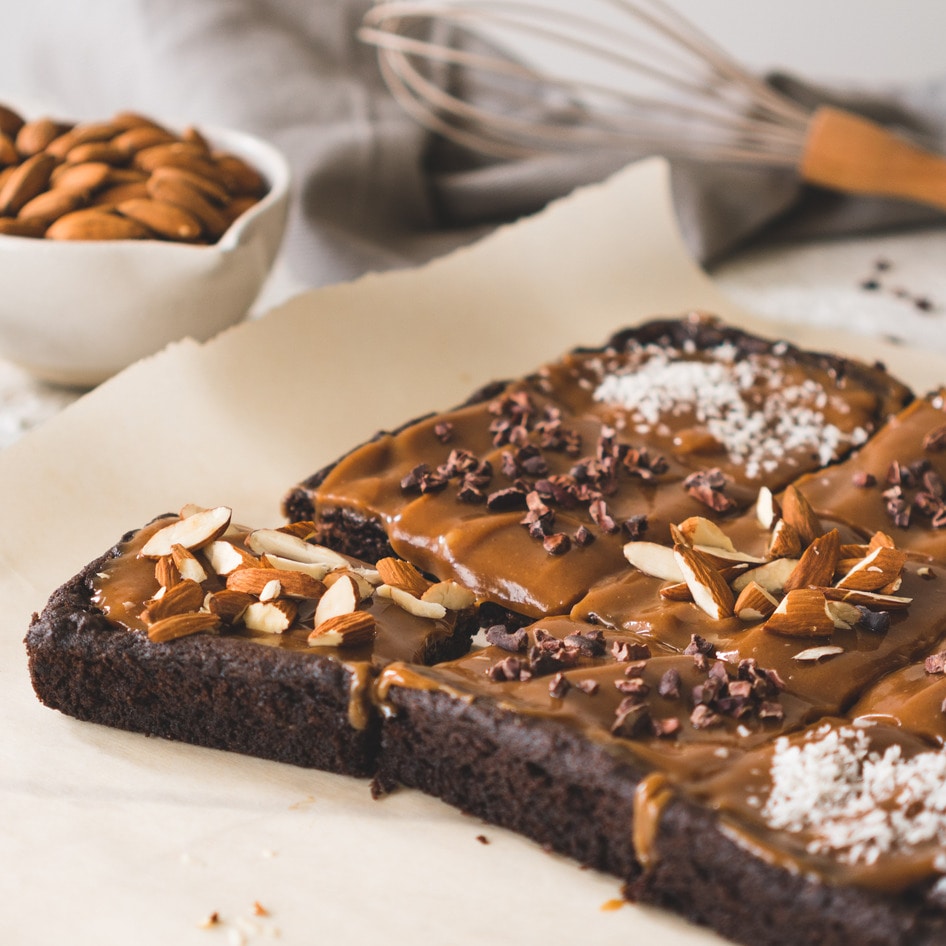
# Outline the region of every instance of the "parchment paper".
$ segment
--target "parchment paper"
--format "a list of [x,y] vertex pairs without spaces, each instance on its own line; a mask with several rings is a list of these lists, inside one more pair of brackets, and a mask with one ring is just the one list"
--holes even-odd
[[[131,528],[186,502],[232,505],[238,520],[264,526],[280,522],[279,499],[290,485],[381,427],[455,402],[485,380],[526,371],[573,345],[599,343],[614,329],[656,314],[704,307],[752,328],[761,327],[726,301],[687,257],[672,219],[665,165],[648,161],[421,270],[386,274],[300,296],[259,321],[245,324],[202,346],[187,341],[125,371],[0,456],[0,942],[7,944],[201,944],[355,942],[466,944],[637,943],[702,946],[718,940],[665,915],[632,907],[601,909],[620,893],[618,882],[541,851],[537,846],[410,791],[372,802],[364,782],[81,724],[41,706],[31,692],[22,640],[30,617],[55,587]],[[802,342],[885,359],[921,390],[946,375],[944,361],[862,340],[818,337],[809,330]],[[222,921],[209,930],[199,923],[216,910]],[[269,912],[255,916],[254,901]]]

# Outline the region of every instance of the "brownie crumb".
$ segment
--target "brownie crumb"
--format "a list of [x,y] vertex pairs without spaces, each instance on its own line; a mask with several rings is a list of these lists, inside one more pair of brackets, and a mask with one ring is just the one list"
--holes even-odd
[[476,840],[483,845],[488,845],[490,842],[487,836],[481,834],[476,836]]

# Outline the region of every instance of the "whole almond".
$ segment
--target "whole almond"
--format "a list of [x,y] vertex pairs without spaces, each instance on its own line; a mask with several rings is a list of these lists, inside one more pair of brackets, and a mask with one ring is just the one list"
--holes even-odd
[[229,193],[220,183],[185,168],[169,165],[157,167],[151,174],[151,180],[156,182],[171,181],[186,184],[210,200],[220,205],[226,204],[230,199]]
[[89,162],[100,162],[114,166],[123,165],[127,160],[126,154],[108,141],[90,141],[76,146],[69,150],[65,156],[66,162],[70,164],[79,164]]
[[209,155],[211,150],[208,142],[202,133],[198,129],[193,126],[188,126],[183,131],[181,135],[181,139],[186,142],[193,144],[200,148]]
[[156,234],[167,239],[185,242],[192,242],[200,238],[202,231],[201,224],[190,214],[176,205],[147,197],[124,200],[115,207],[120,214],[138,222]]
[[14,139],[26,121],[19,114],[9,107],[0,104],[0,133]]
[[45,150],[50,143],[70,128],[70,125],[54,121],[48,118],[41,118],[23,124],[16,135],[15,141],[18,151],[25,156],[35,155]]
[[138,127],[147,127],[158,128],[165,130],[159,123],[147,116],[133,111],[126,110],[117,113],[111,118],[111,122],[119,128],[125,130]]
[[114,209],[121,203],[129,200],[150,198],[145,182],[126,183],[104,188],[93,196],[92,204],[103,209]]
[[139,125],[121,132],[112,139],[112,144],[117,148],[130,156],[137,152],[155,145],[171,142],[176,140],[175,136],[170,132],[154,125]]
[[131,183],[143,183],[147,181],[149,177],[149,173],[133,167],[119,167],[111,166],[107,182],[110,185],[124,184]]
[[204,162],[208,164],[207,157],[199,146],[190,143],[177,140],[172,142],[152,146],[139,151],[133,158],[133,165],[144,170],[153,171],[158,167],[167,165],[188,167],[194,162]]
[[28,158],[14,169],[0,190],[0,215],[14,215],[30,200],[46,189],[52,170],[56,163],[56,158],[42,152]]
[[55,168],[51,176],[51,186],[56,189],[90,194],[102,187],[109,179],[111,169],[109,165],[99,162],[89,162],[75,165],[61,165]]
[[22,207],[18,215],[18,219],[35,223],[45,228],[64,215],[80,208],[87,202],[87,198],[83,192],[72,191],[60,189],[52,189],[39,194]]
[[0,217],[0,234],[4,235],[34,238],[42,238],[45,234],[46,228],[44,224],[36,221],[26,221],[11,217]]
[[92,122],[75,126],[52,141],[45,150],[59,159],[64,159],[69,152],[78,145],[89,142],[101,142],[111,140],[119,130],[112,122]]
[[223,183],[232,195],[246,195],[260,197],[266,190],[266,182],[260,173],[241,159],[231,154],[217,154],[215,158],[215,165]]
[[259,198],[248,196],[239,196],[232,199],[223,209],[231,224],[235,221],[251,208],[255,206],[259,203]]
[[197,219],[208,236],[212,239],[216,239],[226,230],[229,223],[225,215],[192,187],[182,181],[160,180],[155,181],[152,177],[147,184],[149,194],[155,199],[165,201],[180,207]]
[[20,155],[16,148],[14,141],[10,136],[0,133],[0,166],[7,166],[17,164],[20,160]]
[[97,208],[88,208],[72,212],[58,219],[46,232],[48,238],[61,240],[93,241],[97,240],[140,239],[147,237],[147,231],[135,221]]

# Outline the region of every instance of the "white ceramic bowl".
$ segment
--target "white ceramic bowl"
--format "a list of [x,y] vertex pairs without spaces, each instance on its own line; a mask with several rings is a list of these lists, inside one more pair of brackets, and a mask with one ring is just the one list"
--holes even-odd
[[271,188],[264,198],[238,218],[214,245],[191,245],[153,240],[129,240],[82,242],[47,240],[0,235],[0,354],[39,378],[61,384],[85,387],[97,384],[128,365],[186,336],[204,341],[244,318],[270,271],[285,229],[289,191],[289,168],[281,152],[260,139],[240,132],[209,130],[205,133],[215,146],[244,158],[264,175]]

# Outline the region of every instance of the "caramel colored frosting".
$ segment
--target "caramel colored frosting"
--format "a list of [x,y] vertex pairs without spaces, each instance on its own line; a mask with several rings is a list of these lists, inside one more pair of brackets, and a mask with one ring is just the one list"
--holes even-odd
[[[396,660],[424,663],[436,650],[437,645],[450,637],[455,629],[456,612],[448,611],[443,619],[416,617],[389,599],[374,595],[359,607],[374,617],[376,632],[371,642],[347,647],[309,646],[308,636],[312,629],[313,603],[301,605],[293,624],[283,633],[272,633],[248,628],[241,622],[222,626],[219,633],[225,636],[250,641],[255,645],[288,650],[313,659],[328,659],[340,662],[349,671],[351,682],[350,718],[355,728],[364,728],[370,712],[369,699],[370,670]],[[139,555],[147,540],[178,517],[163,517],[141,529],[119,547],[119,554],[105,565],[94,581],[93,602],[119,628],[146,636],[148,627],[140,616],[146,604],[159,590],[154,561]],[[202,583],[205,592],[210,593],[223,588],[226,582],[207,565],[208,579]],[[242,546],[249,529],[233,528],[227,535],[227,540]],[[354,566],[367,564],[352,560]]]
[[594,584],[624,572],[623,543],[645,531],[647,538],[669,543],[669,525],[696,514],[722,520],[751,505],[762,485],[778,490],[799,475],[837,460],[869,438],[905,394],[871,369],[804,354],[788,346],[716,331],[711,322],[684,322],[683,338],[652,331],[600,351],[576,352],[507,387],[491,400],[425,419],[355,450],[330,470],[311,496],[320,515],[341,507],[380,522],[394,550],[437,577],[456,579],[478,595],[531,617],[567,612]]
[[817,511],[829,511],[833,518],[847,522],[865,536],[879,530],[890,533],[900,548],[910,549],[946,560],[946,510],[943,505],[946,488],[946,391],[941,390],[913,403],[894,418],[854,456],[837,466],[805,476],[797,484]]

